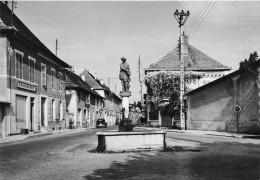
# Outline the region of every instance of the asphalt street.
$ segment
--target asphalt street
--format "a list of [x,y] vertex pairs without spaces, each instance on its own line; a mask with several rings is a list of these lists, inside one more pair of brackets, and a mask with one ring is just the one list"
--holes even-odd
[[172,132],[168,132],[166,141],[168,149],[158,151],[135,152],[115,153],[96,153],[97,141],[96,132],[105,131],[108,129],[116,129],[116,127],[98,129],[90,129],[85,131],[66,134],[59,134],[20,141],[0,144],[0,178],[5,180],[16,179],[96,179],[188,179],[214,179],[218,180],[223,179],[240,179],[259,180],[260,175],[259,162],[260,153],[259,140],[246,139],[205,135],[198,135]]

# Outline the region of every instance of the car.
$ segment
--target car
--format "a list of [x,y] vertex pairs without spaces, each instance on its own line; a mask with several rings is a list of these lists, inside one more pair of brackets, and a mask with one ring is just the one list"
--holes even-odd
[[103,127],[107,128],[107,122],[106,124],[105,119],[97,119],[96,124],[96,128]]

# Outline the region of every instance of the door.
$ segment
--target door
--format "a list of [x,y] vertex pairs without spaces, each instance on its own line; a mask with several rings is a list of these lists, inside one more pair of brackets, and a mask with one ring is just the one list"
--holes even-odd
[[5,125],[4,121],[5,115],[5,105],[0,103],[0,138],[2,138],[5,134],[4,135],[5,131]]
[[82,109],[78,108],[78,116],[77,127],[80,127],[82,122],[82,119],[81,110]]
[[17,132],[21,132],[21,129],[26,129],[26,97],[24,96],[17,95],[16,98],[16,128]]
[[46,116],[45,118],[46,110],[46,98],[41,97],[41,126],[45,126],[45,122]]
[[162,126],[167,127],[171,127],[172,125],[172,119],[173,117],[169,115],[162,115]]
[[34,98],[31,98],[31,102],[30,115],[30,125],[29,128],[30,126],[30,131],[33,131],[34,129]]
[[87,116],[86,112],[87,112],[85,108],[83,111],[83,123],[86,128],[86,125],[87,121],[86,123]]

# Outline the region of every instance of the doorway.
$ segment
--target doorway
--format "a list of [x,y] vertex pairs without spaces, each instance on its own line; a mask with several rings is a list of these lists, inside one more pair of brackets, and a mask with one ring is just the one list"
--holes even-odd
[[35,98],[31,98],[30,102],[31,100],[30,105],[30,126],[29,127],[31,132],[34,131],[34,106],[35,108],[34,103]]
[[46,111],[46,98],[42,97],[41,98],[41,126],[45,126],[45,122],[46,116],[45,117]]
[[23,130],[21,129],[26,129],[26,97],[24,96],[16,95],[16,128],[17,132],[21,132]]

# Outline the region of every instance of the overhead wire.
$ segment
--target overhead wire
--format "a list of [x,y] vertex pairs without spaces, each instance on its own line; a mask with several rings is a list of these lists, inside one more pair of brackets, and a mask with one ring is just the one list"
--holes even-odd
[[206,5],[209,1],[206,1],[204,5],[204,7],[202,3],[198,11],[194,17],[195,17],[192,22],[190,28],[186,31],[187,35],[188,33],[192,28],[193,26],[194,28],[195,23],[195,21],[196,23],[199,18],[202,11],[205,7]]
[[[134,35],[134,34],[138,34],[149,35],[149,32],[144,32],[140,31],[132,30],[127,27],[121,26],[115,23],[109,23],[106,21],[102,21],[102,25],[99,20],[88,17],[85,17],[81,15],[77,15],[74,11],[73,13],[69,12],[62,14],[66,16],[66,19],[62,18],[59,14],[55,12],[55,9],[51,9],[50,7],[44,7],[46,6],[38,7],[41,5],[36,5],[38,6],[32,6],[26,7],[28,6],[22,6],[22,8],[24,8],[28,11],[34,11],[34,13],[36,13],[49,17],[50,14],[54,16],[51,17],[59,21],[65,21],[71,23],[75,23],[78,25],[83,26],[88,29],[94,28],[95,29],[102,30],[106,32],[110,32],[118,34],[119,33],[121,34],[126,33]],[[158,39],[152,38],[150,38],[146,40],[142,39],[142,41],[153,41],[157,43],[153,44],[154,45],[158,45]],[[43,14],[39,12],[36,8],[41,9],[43,8],[48,10],[48,13]],[[159,39],[159,35],[151,34],[150,32],[150,37],[156,37],[156,35]],[[109,28],[113,26],[113,27],[116,26],[120,29]],[[104,26],[104,24],[106,24],[109,26]],[[53,20],[52,23],[54,23]]]
[[204,17],[200,23],[195,30],[195,31],[192,32],[189,37],[191,40],[191,38],[193,35],[198,29],[208,15],[212,10],[217,2],[217,0],[216,0],[210,9]]
[[186,34],[189,35],[192,33],[193,33],[193,32],[199,25],[201,21],[201,20],[205,14],[208,10],[211,5],[212,1],[206,6],[206,9],[203,8],[204,11],[201,13],[196,22],[194,26],[192,27],[191,28]]

